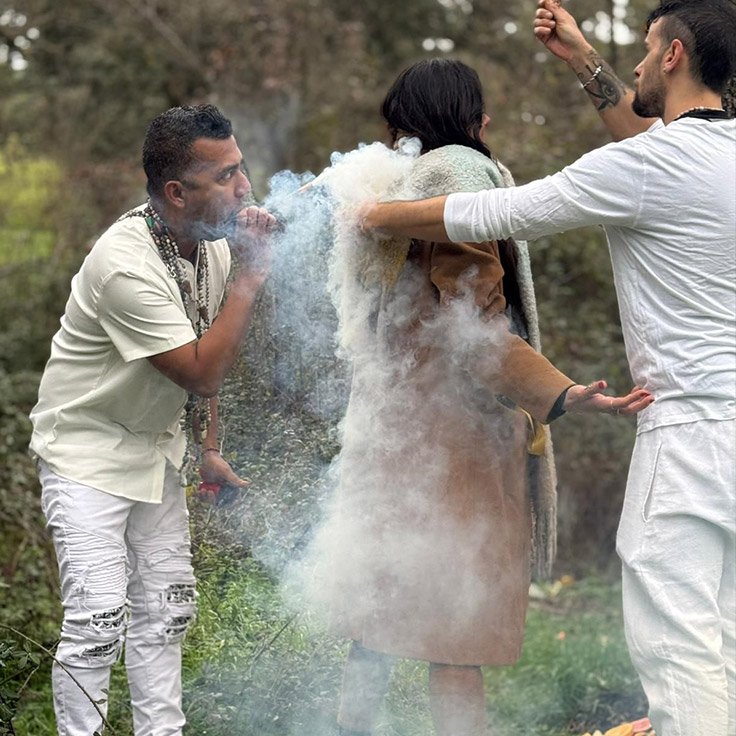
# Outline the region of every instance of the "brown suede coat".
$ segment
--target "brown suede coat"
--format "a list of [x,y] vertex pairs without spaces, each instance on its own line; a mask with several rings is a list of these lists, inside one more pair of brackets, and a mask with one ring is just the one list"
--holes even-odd
[[[562,391],[573,383],[521,338],[511,334],[504,313],[507,297],[518,298],[512,258],[502,258],[510,273],[504,274],[498,243],[470,244],[414,242],[396,284],[385,296],[375,320],[375,351],[385,356],[380,372],[356,358],[353,388],[344,424],[336,518],[337,527],[349,531],[350,557],[335,562],[330,578],[333,631],[383,653],[454,665],[498,665],[514,663],[520,656],[530,576],[531,519],[527,483],[527,442],[530,423],[515,403],[543,422]],[[458,351],[458,335],[466,326],[495,336],[477,350]],[[442,315],[461,299],[479,311],[443,322]],[[514,246],[500,244],[505,257]]]

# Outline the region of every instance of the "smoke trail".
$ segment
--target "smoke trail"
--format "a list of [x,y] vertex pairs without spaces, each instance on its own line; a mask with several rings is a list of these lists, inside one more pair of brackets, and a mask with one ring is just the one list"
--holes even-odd
[[269,181],[270,193],[264,205],[285,224],[283,232],[275,239],[273,265],[268,289],[273,301],[272,328],[276,348],[275,385],[316,415],[326,419],[338,418],[345,405],[349,384],[346,366],[335,358],[335,333],[337,329],[337,317],[329,296],[325,275],[329,267],[332,239],[332,205],[328,192],[318,187],[307,193],[300,193],[301,187],[315,177],[309,174],[299,176],[289,172],[280,172]]

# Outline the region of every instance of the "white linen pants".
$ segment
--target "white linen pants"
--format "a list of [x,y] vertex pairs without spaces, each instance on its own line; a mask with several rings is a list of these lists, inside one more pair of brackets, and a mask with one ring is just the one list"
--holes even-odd
[[63,614],[61,637],[56,656],[64,668],[55,663],[52,675],[57,728],[60,736],[90,736],[102,728],[102,720],[91,701],[67,673],[71,673],[106,715],[110,671],[125,643],[125,658],[136,736],[181,736],[185,720],[181,706],[181,641],[195,614],[195,591],[185,495],[175,468],[167,463],[162,504],[146,503],[124,499],[57,476],[41,461],[39,471],[42,487],[42,506],[53,541],[59,566]]
[[658,736],[736,736],[736,472],[736,427],[734,421],[701,421],[657,428],[637,436],[617,540],[617,550],[623,564],[623,604],[626,636],[632,661],[640,677],[650,705],[650,719]]

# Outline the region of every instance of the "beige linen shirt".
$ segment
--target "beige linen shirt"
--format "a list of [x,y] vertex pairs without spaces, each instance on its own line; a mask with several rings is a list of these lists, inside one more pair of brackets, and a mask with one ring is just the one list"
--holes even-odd
[[[178,287],[162,261],[143,218],[133,217],[116,222],[99,238],[71,283],[71,292],[40,385],[38,402],[30,414],[33,425],[30,453],[43,459],[56,474],[111,494],[133,500],[160,503],[166,459],[180,468],[187,443],[179,423],[188,393],[153,367],[147,358],[179,347],[197,339],[186,313]],[[209,267],[210,312],[216,314],[221,304],[230,267],[230,253],[225,240],[206,243]],[[182,259],[192,287],[196,287],[195,266]]]

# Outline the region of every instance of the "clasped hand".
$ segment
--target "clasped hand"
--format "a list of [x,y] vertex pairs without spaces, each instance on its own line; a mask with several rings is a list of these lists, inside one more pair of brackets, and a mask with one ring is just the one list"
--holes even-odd
[[538,7],[533,24],[533,31],[538,40],[546,46],[551,53],[569,64],[576,55],[583,55],[592,48],[580,30],[573,16],[566,11],[559,0],[538,0]]
[[243,270],[255,275],[265,276],[271,268],[271,236],[281,228],[277,219],[264,208],[256,206],[249,206],[239,212],[236,221],[235,231],[229,242],[233,253]]

